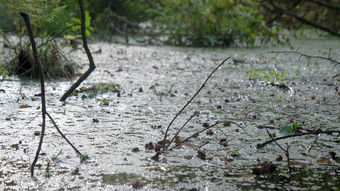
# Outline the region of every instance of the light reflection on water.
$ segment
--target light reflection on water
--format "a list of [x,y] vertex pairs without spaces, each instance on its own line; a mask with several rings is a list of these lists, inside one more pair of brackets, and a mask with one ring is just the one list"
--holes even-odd
[[[313,167],[299,167],[300,171],[295,173],[296,180],[288,182],[286,178],[286,161],[274,162],[278,155],[285,155],[275,145],[271,145],[262,150],[255,150],[255,145],[269,139],[265,130],[256,128],[259,124],[279,127],[292,121],[299,123],[304,121],[306,128],[317,128],[321,127],[338,128],[339,122],[339,96],[334,93],[335,85],[321,84],[322,78],[331,81],[332,74],[339,72],[339,67],[332,71],[332,65],[326,62],[319,61],[320,67],[310,65],[293,55],[278,55],[258,54],[269,50],[265,48],[249,49],[204,49],[161,47],[128,46],[98,43],[90,45],[92,50],[102,49],[102,53],[93,53],[98,68],[82,86],[88,87],[100,82],[120,84],[121,98],[112,92],[96,93],[94,98],[81,98],[89,91],[69,98],[64,106],[58,100],[71,83],[63,80],[46,82],[48,110],[57,123],[70,140],[83,152],[90,156],[90,160],[84,164],[79,164],[79,160],[73,151],[60,137],[49,122],[43,152],[47,154],[40,157],[39,163],[41,167],[37,169],[37,180],[33,182],[29,175],[29,166],[33,158],[39,137],[33,134],[40,129],[41,118],[39,114],[40,98],[33,95],[40,92],[38,81],[21,81],[16,78],[1,81],[0,89],[4,89],[6,93],[0,92],[1,116],[0,155],[0,188],[21,190],[26,189],[56,190],[61,188],[90,190],[111,189],[132,189],[132,185],[138,180],[145,185],[141,188],[147,190],[199,189],[197,190],[254,189],[284,188],[288,185],[302,190],[309,188],[320,189],[328,184],[336,186],[339,178],[333,172],[339,169],[339,163],[335,161],[327,165],[319,165],[315,161],[318,151],[301,155],[306,145],[311,146],[320,151],[336,151],[340,149],[334,141],[339,138],[327,134],[322,139],[329,140],[326,147],[314,143],[314,139],[290,139],[294,143],[291,150],[292,158],[302,158]],[[215,73],[202,92],[180,117],[173,127],[171,136],[194,111],[200,111],[200,116],[192,120],[179,136],[185,137],[202,128],[202,122],[213,123],[218,120],[231,120],[242,125],[244,130],[235,125],[218,127],[211,136],[203,132],[185,147],[161,156],[161,163],[149,159],[155,154],[150,151],[144,151],[144,143],[161,141],[165,129],[170,120],[194,93],[217,64],[227,56],[235,54],[240,56],[241,63],[228,63]],[[295,93],[292,97],[285,91],[256,82],[250,82],[246,71],[250,69],[269,72],[273,70],[288,71],[285,82],[294,89]],[[251,170],[259,160],[271,160],[279,166],[279,173],[269,181],[257,178],[251,175]],[[311,41],[307,44],[298,42],[292,44],[301,51],[312,54],[318,54],[319,43],[324,43],[332,47],[335,59],[339,50],[334,41]],[[81,64],[87,64],[87,58],[81,50],[71,54]],[[207,141],[210,141],[200,149],[206,152],[209,159],[204,161],[197,157],[198,147]],[[234,158],[229,154],[231,150],[238,150],[242,157]],[[218,143],[223,138],[229,142],[225,148]],[[106,107],[100,103],[105,98],[110,102]],[[47,163],[51,163],[48,172],[51,176],[46,179]],[[298,178],[312,174],[317,175],[303,180]],[[78,166],[80,175],[71,175]],[[29,108],[18,108],[22,104],[29,104]],[[57,161],[51,160],[60,151]],[[140,148],[140,152],[131,152],[136,147]],[[287,49],[281,45],[278,50]],[[26,98],[22,98],[19,91],[24,94]],[[151,88],[153,85],[158,93]],[[217,105],[223,106],[217,110]],[[12,145],[18,144],[18,149]],[[302,70],[296,73],[297,68]],[[270,131],[279,134],[276,130]]]

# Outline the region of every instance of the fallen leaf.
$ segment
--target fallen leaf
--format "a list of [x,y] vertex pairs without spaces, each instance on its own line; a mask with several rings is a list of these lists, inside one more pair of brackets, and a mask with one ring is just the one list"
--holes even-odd
[[159,157],[161,154],[161,152],[157,152],[153,157],[150,158],[155,161],[159,161]]
[[135,189],[139,189],[143,187],[145,185],[138,180],[136,182],[132,184],[132,187]]
[[151,142],[147,143],[145,145],[145,150],[154,150],[155,148],[154,144]]
[[198,150],[197,153],[197,157],[198,157],[203,160],[206,160],[206,153],[204,151],[200,150]]
[[21,108],[26,108],[30,107],[30,106],[26,104],[22,104],[18,107]]
[[267,174],[269,173],[273,173],[277,168],[277,166],[271,162],[266,161],[257,165],[259,166],[254,168],[253,167],[252,172],[253,174],[258,176],[259,175]]
[[83,75],[83,73],[77,72],[79,73],[75,73],[74,76],[79,77]]
[[320,164],[331,164],[332,163],[330,159],[326,158],[319,158],[321,159],[317,159],[316,162]]
[[175,143],[179,143],[183,141],[185,139],[181,138],[183,137],[177,136],[175,138]]

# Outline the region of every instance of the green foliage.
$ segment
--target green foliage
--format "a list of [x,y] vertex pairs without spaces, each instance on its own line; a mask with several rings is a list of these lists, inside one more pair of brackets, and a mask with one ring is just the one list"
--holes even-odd
[[280,135],[284,136],[289,135],[296,132],[297,130],[301,129],[301,125],[299,124],[293,123],[295,124],[286,125],[281,128],[279,132]]
[[[70,22],[66,23],[66,26],[70,27],[73,32],[73,33],[78,34],[81,32],[81,21],[80,19],[75,17],[71,17]],[[88,11],[85,11],[85,33],[87,37],[91,37],[92,36],[91,33],[92,31],[93,33],[94,29],[91,25],[91,17]],[[69,34],[64,36],[64,38],[71,40],[74,40],[76,37],[80,37],[80,35],[72,35]]]
[[61,0],[56,0],[52,1],[48,0],[13,0],[9,1],[5,0],[0,0],[0,3],[3,4],[13,17],[13,25],[15,26],[16,32],[19,37],[22,36],[25,30],[25,27],[19,14],[22,10],[30,15],[32,25],[34,26],[34,30],[35,34],[39,34],[39,36],[45,36],[49,34],[54,31],[56,26],[60,26],[64,23],[66,18],[69,18],[65,14],[65,10],[66,6],[61,4]]
[[1,59],[0,62],[0,75],[2,79],[6,78],[7,74],[6,67],[5,68],[5,64]]
[[101,105],[108,106],[110,102],[110,101],[106,99],[102,99],[104,100],[101,100]]
[[233,157],[240,157],[241,155],[238,150],[231,150],[230,152],[229,150],[229,155]]
[[160,30],[164,30],[168,32],[168,37],[167,42],[171,44],[180,45],[209,46],[222,46],[231,45],[239,41],[244,43],[248,46],[254,46],[256,38],[260,38],[262,40],[268,40],[272,37],[277,38],[276,29],[270,29],[265,24],[263,15],[258,13],[258,4],[253,0],[247,0],[243,1],[237,0],[212,0],[208,1],[202,0],[165,0],[158,3],[157,9],[149,9],[148,13],[155,16],[154,22]]
[[246,72],[251,74],[248,77],[249,80],[262,80],[268,82],[273,82],[278,81],[283,82],[285,77],[285,73],[286,75],[287,71],[280,72],[276,71],[267,72],[258,70],[247,70]]

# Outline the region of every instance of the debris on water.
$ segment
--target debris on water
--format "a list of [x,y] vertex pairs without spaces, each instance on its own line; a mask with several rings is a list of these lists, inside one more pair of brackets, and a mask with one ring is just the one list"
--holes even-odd
[[201,125],[206,128],[210,126],[209,123],[205,122]]
[[132,152],[139,152],[141,150],[137,147],[136,147],[132,149]]
[[223,124],[224,127],[231,126],[231,122],[229,121],[224,121]]
[[278,155],[280,156],[277,156],[276,161],[283,161],[283,159],[282,155]]
[[145,145],[145,150],[149,151],[147,150],[151,151],[149,150],[154,150],[155,148],[154,144],[151,142],[147,143]]
[[160,159],[161,152],[158,152],[153,156],[150,158],[155,161],[159,161],[159,157]]
[[138,180],[132,184],[132,187],[135,189],[139,189],[143,187],[145,185],[143,183]]
[[185,140],[184,139],[184,138],[180,136],[176,136],[175,139],[175,143],[179,143]]
[[213,130],[209,129],[210,130],[207,130],[206,134],[211,136],[212,135],[214,134]]
[[166,139],[167,140],[162,140],[157,142],[158,144],[163,145],[170,143],[170,141]]
[[275,171],[277,168],[277,166],[271,162],[270,161],[267,161],[263,162],[257,165],[258,166],[252,169],[253,174],[258,176],[261,175],[267,174],[275,172]]
[[93,123],[98,123],[100,121],[96,118],[94,118],[92,119]]
[[16,150],[19,150],[19,144],[11,144],[10,147]]
[[40,131],[34,131],[34,136],[40,136],[41,132],[40,134]]
[[206,152],[202,151],[203,150],[198,150],[197,153],[197,157],[203,160],[207,160],[206,159],[207,155],[206,157]]
[[219,144],[223,146],[223,147],[227,147],[228,145],[228,141],[225,139],[220,139]]

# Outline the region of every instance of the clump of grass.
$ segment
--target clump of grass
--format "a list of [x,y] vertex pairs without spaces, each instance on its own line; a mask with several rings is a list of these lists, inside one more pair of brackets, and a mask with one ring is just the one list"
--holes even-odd
[[[74,62],[67,58],[59,47],[57,43],[52,41],[45,46],[39,49],[38,55],[40,61],[43,66],[44,74],[47,79],[70,78],[74,76],[76,71],[76,66]],[[16,75],[20,77],[28,77],[34,79],[39,79],[39,74],[38,69],[35,64],[33,56],[31,52],[31,49],[25,46],[22,46],[15,59],[11,62],[7,68],[9,75]]]

